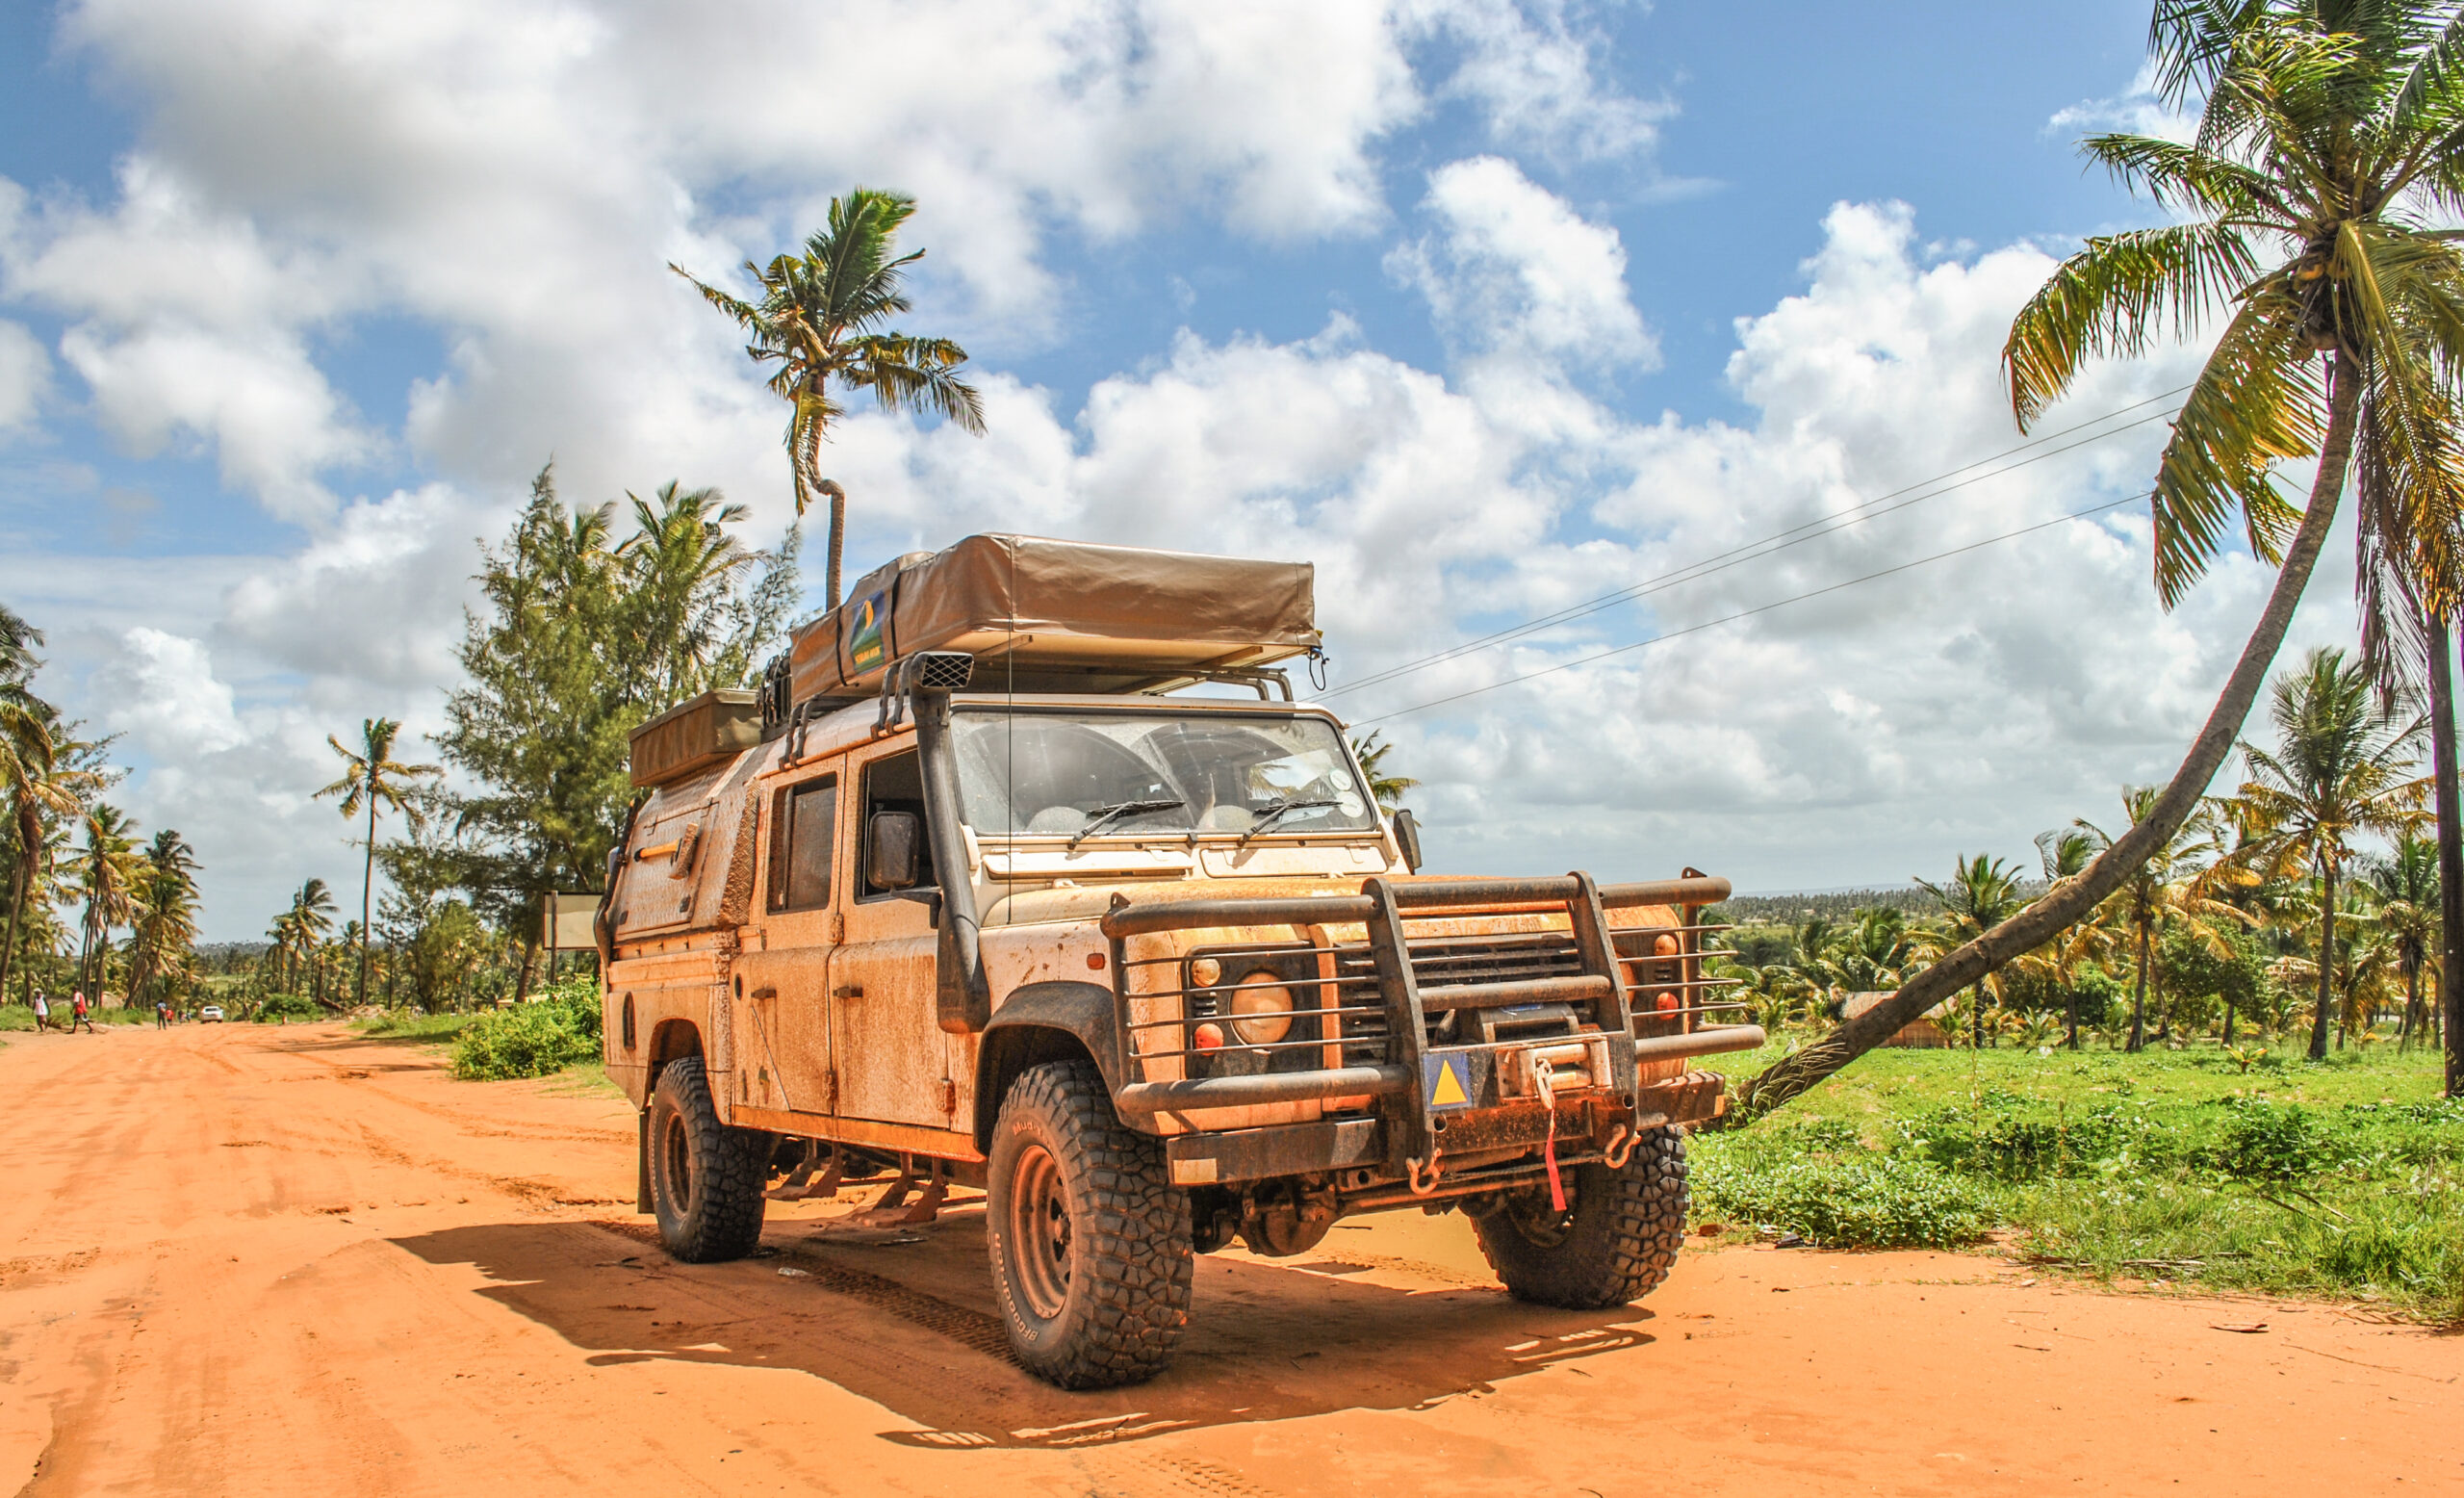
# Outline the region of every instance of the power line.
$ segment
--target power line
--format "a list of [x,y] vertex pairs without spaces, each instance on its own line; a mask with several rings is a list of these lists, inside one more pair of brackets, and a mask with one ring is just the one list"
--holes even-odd
[[2145,492],[2078,510],[1864,575],[1604,651],[1372,717],[1354,720],[1353,727],[1365,727],[1585,665],[1868,582],[2053,527],[2143,501],[2150,496]]
[[1958,477],[2096,426],[2188,391],[2187,385],[2143,400],[1941,474],[1871,498],[1838,514],[1822,516],[1562,609],[1338,685],[1316,695],[1322,701],[1386,682],[1741,565],[1876,519],[2175,414],[2169,408],[1964,479]]

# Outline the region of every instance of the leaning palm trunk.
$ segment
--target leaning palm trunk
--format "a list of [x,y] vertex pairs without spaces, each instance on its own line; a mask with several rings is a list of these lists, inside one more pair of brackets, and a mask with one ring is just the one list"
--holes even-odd
[[[2324,545],[2342,499],[2354,432],[2359,392],[2341,353],[2331,362],[2328,378],[2329,418],[2308,504],[2265,607],[2205,724],[2182,764],[2143,819],[2129,828],[2078,876],[1928,968],[1888,998],[1758,1074],[1741,1088],[1732,1123],[1741,1123],[1784,1104],[1806,1092],[1951,994],[2048,942],[2088,915],[2172,839],[2191,815],[2231,749],[2265,680]],[[2461,995],[2451,992],[2450,1088],[2457,1084],[2458,1063],[2453,1041]]]

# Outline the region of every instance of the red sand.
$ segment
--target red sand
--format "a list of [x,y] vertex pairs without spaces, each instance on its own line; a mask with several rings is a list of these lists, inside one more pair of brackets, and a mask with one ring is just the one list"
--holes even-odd
[[1583,1494],[2464,1492],[2464,1342],[2320,1305],[2105,1293],[1975,1256],[1732,1249],[1692,1253],[1645,1306],[1587,1315],[1523,1307],[1494,1288],[1460,1217],[1380,1216],[1340,1226],[1317,1252],[1280,1262],[1231,1252],[1201,1259],[1193,1329],[1172,1370],[1141,1388],[1073,1396],[1035,1383],[1004,1359],[984,1269],[980,1209],[960,1208],[918,1235],[815,1235],[858,1203],[772,1209],[769,1257],[709,1268],[670,1263],[630,1210],[634,1147],[626,1104],[567,1083],[453,1084],[430,1048],[355,1039],[337,1027],[228,1026],[13,1038],[0,1048],[0,1085],[13,1105],[0,1238],[0,1488],[32,1494],[953,1492],[971,1495],[1323,1492]]

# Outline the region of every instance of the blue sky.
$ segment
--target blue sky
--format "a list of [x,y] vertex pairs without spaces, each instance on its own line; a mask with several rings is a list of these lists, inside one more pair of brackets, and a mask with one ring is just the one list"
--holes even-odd
[[[2018,440],[1994,392],[1998,328],[2077,237],[2149,218],[2072,152],[2081,130],[2158,118],[2131,90],[2147,21],[2144,5],[1846,7],[1404,0],[1386,8],[940,4],[883,14],[836,5],[467,2],[325,17],[261,0],[91,0],[0,13],[0,590],[53,635],[45,687],[123,738],[140,820],[188,830],[207,863],[210,932],[247,935],[304,874],[350,883],[338,827],[303,794],[326,776],[322,734],[381,711],[433,729],[475,553],[544,460],[592,502],[679,477],[753,503],[762,541],[787,519],[776,413],[721,326],[658,268],[675,258],[709,274],[785,246],[849,181],[913,190],[927,260],[916,317],[966,342],[993,406],[987,439],[859,415],[830,454],[858,499],[849,568],[989,528],[1315,559],[1338,684],[1981,458]],[[1721,868],[1753,890],[1896,881],[1981,846],[2016,858],[2030,836],[2158,771],[2196,720],[2262,581],[2244,559],[2169,618],[2147,600],[2143,526],[2126,509],[1960,563],[1384,724],[1405,747],[1440,859],[1461,867]],[[2130,492],[2161,434],[2148,426],[1889,522],[1342,701],[1365,717],[1502,680]],[[2163,392],[2193,366],[2180,354],[2092,374],[2058,426]],[[2324,578],[2304,638],[2338,636],[2338,581]],[[941,97],[902,98],[891,82],[946,70]],[[841,85],[829,58],[883,58]]]

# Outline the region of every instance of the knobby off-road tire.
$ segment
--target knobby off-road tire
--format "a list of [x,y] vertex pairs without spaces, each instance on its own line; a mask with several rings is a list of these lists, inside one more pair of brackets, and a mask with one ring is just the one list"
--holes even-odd
[[993,1278],[1013,1352],[1028,1371],[1065,1389],[1094,1388],[1141,1382],[1166,1366],[1187,1324],[1194,1273],[1193,1222],[1187,1195],[1171,1186],[1162,1144],[1122,1126],[1092,1063],[1053,1062],[1028,1070],[1010,1086],[994,1129],[988,1162],[988,1244]]
[[664,1248],[674,1258],[698,1264],[744,1257],[758,1244],[766,1203],[763,1193],[770,1138],[760,1131],[725,1126],[718,1120],[701,1057],[688,1057],[667,1063],[660,1071],[650,1111],[651,1199]]
[[1553,1213],[1545,1187],[1504,1200],[1473,1219],[1476,1237],[1485,1258],[1515,1299],[1570,1309],[1601,1309],[1630,1303],[1645,1296],[1667,1277],[1681,1246],[1687,1210],[1686,1162],[1682,1129],[1672,1125],[1645,1131],[1622,1170],[1598,1162],[1565,1172],[1569,1211]]

